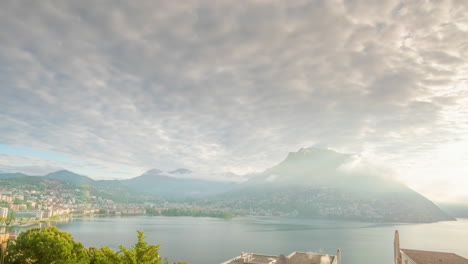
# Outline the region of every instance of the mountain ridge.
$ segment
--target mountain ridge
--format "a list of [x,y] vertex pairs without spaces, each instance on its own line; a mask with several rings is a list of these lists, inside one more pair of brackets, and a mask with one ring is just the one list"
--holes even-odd
[[430,222],[446,220],[454,220],[454,218],[445,213],[430,200],[399,182],[382,176],[343,169],[357,155],[340,153],[332,150],[313,148],[303,148],[296,152],[290,152],[283,161],[260,174],[237,186],[234,190],[216,197],[221,200],[220,204],[226,204],[239,210],[246,209],[257,211],[262,211],[266,214],[274,214],[280,212],[285,215],[291,215],[311,217],[347,219],[382,222]]
[[55,179],[69,182],[75,184],[91,184],[95,182],[95,180],[89,177],[75,173],[71,171],[67,170],[58,170],[60,171],[53,172],[43,176],[42,177],[51,179]]
[[[167,197],[174,197],[178,196],[183,197],[200,196],[208,196],[228,190],[232,184],[228,182],[221,182],[192,178],[181,178],[170,176],[159,170],[149,170],[141,175],[130,179],[121,180],[122,184],[135,191],[140,191],[149,194]],[[181,173],[185,175],[188,174],[188,170]]]
[[[117,189],[122,192],[127,191],[131,193],[178,200],[194,199],[195,204],[214,206],[220,208],[267,215],[274,214],[326,218],[348,219],[379,222],[430,222],[454,219],[425,197],[404,185],[391,179],[378,175],[345,169],[358,155],[342,153],[332,150],[313,147],[311,148],[302,148],[295,152],[290,152],[283,161],[242,183],[220,182],[195,178],[197,175],[185,168],[181,168],[165,172],[158,169],[152,169],[132,178],[120,180],[97,180],[65,170],[50,173],[39,177],[58,180],[79,185],[90,185],[109,190]],[[0,179],[11,177],[21,177],[26,174],[18,173],[14,174],[0,174]]]

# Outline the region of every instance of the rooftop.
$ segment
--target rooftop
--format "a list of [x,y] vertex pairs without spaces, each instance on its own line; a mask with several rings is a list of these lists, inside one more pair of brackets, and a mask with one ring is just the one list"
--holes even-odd
[[[323,263],[332,264],[337,256],[330,255],[326,255],[306,252],[292,252],[289,256],[285,257],[286,261],[286,264],[319,264]],[[244,253],[239,256],[221,264],[279,264],[279,260],[280,256],[269,255],[265,255],[252,253]]]
[[429,251],[416,250],[406,249],[401,249],[402,252],[410,258],[417,264],[468,264],[468,259],[462,257],[456,254],[452,253],[439,252]]

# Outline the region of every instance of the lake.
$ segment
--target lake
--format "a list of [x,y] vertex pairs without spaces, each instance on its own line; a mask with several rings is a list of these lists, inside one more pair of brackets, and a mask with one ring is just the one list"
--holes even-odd
[[148,243],[161,244],[160,254],[172,261],[182,260],[194,264],[217,264],[234,257],[243,252],[250,252],[279,255],[299,251],[335,254],[338,247],[342,249],[342,262],[346,264],[393,263],[393,246],[394,230],[399,229],[402,248],[409,248],[453,252],[468,258],[468,219],[462,219],[458,221],[427,224],[379,224],[344,221],[334,221],[269,217],[248,217],[229,219],[178,217],[161,217],[133,216],[135,217],[102,217],[76,218],[69,222],[56,225],[61,229],[70,232],[76,240],[81,242],[87,247],[108,246],[116,250],[119,244],[129,247],[136,242],[136,230],[144,230]]

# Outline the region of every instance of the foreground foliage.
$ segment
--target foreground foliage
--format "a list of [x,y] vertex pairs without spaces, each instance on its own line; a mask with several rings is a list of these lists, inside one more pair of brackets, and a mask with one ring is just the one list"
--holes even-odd
[[[115,252],[111,249],[107,247],[95,248],[86,248],[79,242],[74,241],[70,234],[55,227],[51,226],[46,228],[33,228],[21,233],[18,237],[16,241],[10,241],[5,255],[5,263],[10,264],[110,264],[157,264],[168,263],[167,259],[163,259],[159,254],[159,245],[151,245],[144,241],[145,237],[143,231],[138,231],[138,242],[129,249],[121,245],[119,251]],[[182,261],[177,264],[184,264]]]

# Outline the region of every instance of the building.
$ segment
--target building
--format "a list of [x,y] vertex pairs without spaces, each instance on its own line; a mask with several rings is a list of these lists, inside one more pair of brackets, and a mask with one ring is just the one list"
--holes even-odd
[[2,194],[1,196],[0,194],[0,200],[3,201],[8,202],[6,203],[11,203],[13,201],[13,197],[10,195],[6,195]]
[[0,208],[0,217],[6,218],[8,215],[8,208]]
[[46,218],[46,219],[51,217],[55,214],[54,213],[53,209],[50,209],[43,211],[42,216],[42,218]]
[[40,210],[36,210],[36,217],[38,220],[42,220],[43,218],[43,216],[44,212]]
[[43,217],[43,212],[39,210],[25,210],[23,211],[19,211],[15,212],[15,219],[25,220],[28,219],[36,219],[41,220]]
[[221,264],[341,264],[341,253],[339,248],[336,256],[332,255],[320,254],[314,253],[294,252],[287,256],[281,255],[277,256],[273,255],[266,255],[251,253],[243,253],[239,256],[227,261]]
[[456,254],[443,252],[428,251],[408,249],[404,249],[400,248],[399,232],[397,230],[395,233],[394,248],[394,264],[468,264],[468,259],[462,257]]
[[8,241],[9,237],[10,237],[8,233],[1,233],[0,236],[0,244],[5,243]]

